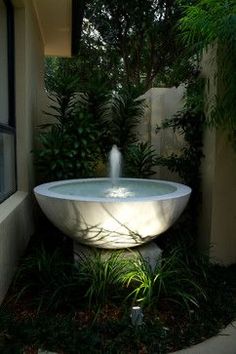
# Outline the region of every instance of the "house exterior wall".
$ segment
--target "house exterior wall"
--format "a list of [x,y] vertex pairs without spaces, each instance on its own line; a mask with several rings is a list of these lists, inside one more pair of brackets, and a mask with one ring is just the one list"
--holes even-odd
[[32,212],[32,188],[34,184],[33,163],[32,159],[33,139],[33,134],[35,122],[39,121],[41,111],[43,96],[43,69],[44,47],[33,6],[31,1],[18,1],[14,1],[15,17],[15,69],[16,103],[16,140],[17,162],[17,192],[0,205],[0,302],[2,301],[12,279],[17,263],[29,240],[34,230]]

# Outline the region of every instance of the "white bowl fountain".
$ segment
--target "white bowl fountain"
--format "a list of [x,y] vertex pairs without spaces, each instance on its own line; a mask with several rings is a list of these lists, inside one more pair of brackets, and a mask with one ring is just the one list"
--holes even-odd
[[110,154],[110,168],[111,174],[110,178],[93,178],[58,181],[39,185],[34,190],[35,196],[41,208],[50,221],[64,233],[80,243],[90,246],[107,249],[115,249],[135,247],[150,241],[168,229],[178,218],[186,206],[192,190],[184,185],[172,182],[150,179],[119,178],[121,159],[120,151],[114,145]]

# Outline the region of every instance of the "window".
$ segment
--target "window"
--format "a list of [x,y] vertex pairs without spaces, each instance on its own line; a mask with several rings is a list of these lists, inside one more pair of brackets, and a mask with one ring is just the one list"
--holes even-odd
[[15,143],[15,104],[14,71],[14,16],[13,7],[10,0],[0,0],[0,203],[16,191]]

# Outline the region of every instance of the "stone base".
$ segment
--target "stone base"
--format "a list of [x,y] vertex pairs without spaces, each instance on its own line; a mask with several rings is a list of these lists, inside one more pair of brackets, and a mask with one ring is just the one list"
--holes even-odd
[[92,256],[94,252],[98,252],[101,256],[104,261],[109,258],[111,254],[118,253],[120,253],[121,257],[130,259],[134,259],[143,258],[150,266],[153,271],[157,264],[161,260],[162,250],[157,246],[155,242],[150,242],[141,246],[133,248],[124,249],[120,250],[120,249],[111,250],[91,247],[78,243],[74,241],[73,245],[74,251],[74,257],[75,261],[80,263],[87,258]]

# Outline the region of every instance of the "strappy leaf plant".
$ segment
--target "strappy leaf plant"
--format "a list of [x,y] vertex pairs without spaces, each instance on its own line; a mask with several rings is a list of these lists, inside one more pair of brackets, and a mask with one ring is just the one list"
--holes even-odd
[[135,129],[144,115],[144,104],[142,100],[135,100],[130,93],[125,92],[122,95],[117,93],[113,93],[106,103],[101,107],[102,113],[102,119],[107,123],[107,127],[110,132],[112,144],[116,144],[120,148],[122,152],[125,152],[129,145],[138,141],[138,135]]
[[84,290],[80,281],[79,270],[77,266],[67,260],[66,259],[61,249],[57,248],[50,253],[42,244],[35,252],[25,257],[20,265],[13,282],[13,287],[16,291],[14,298],[15,302],[30,300],[30,306],[38,312],[41,310],[56,310],[59,308],[64,308],[71,309],[84,295]]
[[105,258],[100,253],[95,250],[91,255],[87,257],[81,262],[80,269],[80,277],[82,282],[87,289],[85,297],[88,298],[89,306],[98,306],[106,303],[110,299],[122,298],[121,294],[123,293],[122,285],[120,279],[125,270],[127,261],[123,259],[122,253],[118,252],[113,252]]
[[198,282],[193,279],[190,269],[185,266],[178,249],[175,249],[171,254],[164,257],[158,262],[154,271],[147,262],[142,258],[130,263],[130,269],[121,277],[124,283],[131,291],[128,298],[132,298],[134,303],[139,303],[144,306],[149,307],[157,305],[160,299],[166,299],[167,301],[175,303],[182,306],[190,312],[192,306],[198,307],[198,300],[201,298],[205,298],[205,294]]
[[125,166],[124,167],[126,176],[141,178],[146,178],[152,176],[155,172],[154,168],[157,164],[157,155],[153,147],[149,143],[145,142],[141,142],[136,144],[132,144],[128,147],[124,157],[124,161]]
[[56,121],[42,125],[38,135],[38,144],[34,151],[35,163],[39,176],[39,182],[54,180],[87,177],[92,177],[96,175],[96,168],[99,161],[105,163],[107,159],[107,155],[113,144],[116,144],[123,152],[126,151],[129,145],[137,141],[138,137],[137,132],[135,129],[143,116],[144,112],[143,102],[134,100],[132,95],[125,93],[121,95],[114,93],[108,99],[104,92],[94,91],[82,94],[75,92],[76,85],[69,86],[66,78],[63,87],[63,78],[60,74],[59,79],[55,78],[56,83],[55,85],[50,81],[50,88],[54,87],[54,91],[50,92],[49,96],[52,102],[50,109],[46,114]]

